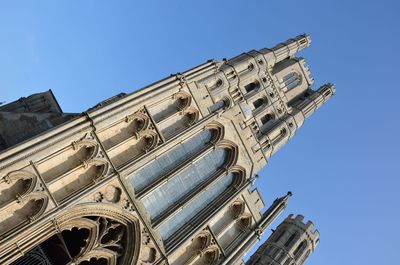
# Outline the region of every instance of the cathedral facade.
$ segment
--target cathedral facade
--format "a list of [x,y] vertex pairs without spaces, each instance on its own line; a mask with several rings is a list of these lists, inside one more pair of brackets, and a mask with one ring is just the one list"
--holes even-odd
[[316,90],[311,89],[313,81],[304,59],[296,57],[296,53],[311,44],[309,35],[301,35],[269,49],[253,50],[228,60],[207,62],[183,73],[178,73],[130,94],[122,93],[104,101],[81,114],[63,113],[51,91],[32,95],[0,107],[0,264],[105,264],[174,264],[240,264],[244,255],[252,248],[266,229],[285,209],[290,193],[277,199],[264,213],[265,204],[258,190],[252,187],[258,171],[266,165],[270,157],[292,138],[308,117],[336,93],[333,84],[326,84]]

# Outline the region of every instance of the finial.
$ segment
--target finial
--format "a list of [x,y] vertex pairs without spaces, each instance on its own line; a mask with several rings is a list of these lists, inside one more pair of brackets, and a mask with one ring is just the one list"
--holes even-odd
[[257,174],[255,174],[250,180],[251,185],[254,185],[255,181],[259,178],[259,175]]

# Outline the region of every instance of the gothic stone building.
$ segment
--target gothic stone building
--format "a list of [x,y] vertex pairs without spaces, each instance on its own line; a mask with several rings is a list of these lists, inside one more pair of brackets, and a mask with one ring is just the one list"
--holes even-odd
[[269,49],[253,50],[228,60],[208,62],[187,71],[169,77],[130,94],[119,94],[80,114],[67,114],[62,112],[51,91],[32,95],[0,107],[0,264],[215,264],[239,264],[244,255],[257,241],[262,233],[286,206],[289,195],[279,198],[263,213],[264,202],[258,190],[251,188],[257,172],[266,165],[270,157],[292,138],[305,120],[335,93],[333,84],[327,84],[315,91],[311,90],[313,80],[303,58],[294,57],[296,53],[309,45],[311,41],[309,35],[302,35]]

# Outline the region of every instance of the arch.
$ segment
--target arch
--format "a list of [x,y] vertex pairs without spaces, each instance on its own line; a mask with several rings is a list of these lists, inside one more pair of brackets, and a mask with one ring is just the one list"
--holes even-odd
[[205,249],[210,245],[212,237],[209,231],[202,231],[202,232],[193,238],[193,249],[195,252],[204,250]]
[[150,124],[150,120],[148,116],[140,110],[125,117],[125,119],[118,122],[105,130],[98,133],[98,135],[101,140],[103,147],[107,150],[111,150],[116,147],[120,144],[127,141],[132,138],[137,140],[139,137],[139,133],[143,131],[147,130]]
[[73,148],[73,150],[77,151],[83,147],[84,147],[91,151],[92,152],[88,152],[88,158],[91,157],[95,156],[99,148],[99,146],[97,142],[92,139],[84,138],[84,139],[77,141],[73,141],[71,144]]
[[236,190],[240,189],[245,183],[246,179],[246,171],[243,167],[236,165],[229,170],[229,172],[230,172],[236,175],[236,176],[234,179],[232,187]]
[[262,107],[266,105],[268,101],[266,97],[262,97],[257,99],[252,103],[254,108],[252,112],[257,111]]
[[32,192],[36,186],[37,182],[37,176],[34,174],[26,170],[16,170],[9,173],[3,177],[0,181],[0,206],[8,203],[14,200],[18,197],[22,197]]
[[[208,152],[191,162],[191,164],[168,177],[168,181],[166,181],[154,188],[141,199],[150,216],[153,221],[160,220],[163,216],[168,215],[175,210],[179,206],[183,205],[194,196],[202,189],[213,182],[223,171],[232,166],[236,161],[231,157],[234,157],[237,150],[235,150],[236,146],[218,143],[214,149]],[[179,193],[175,192],[177,188],[180,192]]]
[[193,124],[198,121],[199,117],[199,111],[196,109],[192,107],[188,107],[190,108],[186,108],[183,113],[187,120],[187,123],[189,126]]
[[307,241],[305,238],[296,248],[293,253],[293,255],[296,261],[302,256],[304,252],[307,247]]
[[229,159],[226,164],[225,168],[227,169],[231,168],[237,163],[238,157],[238,151],[239,153],[238,147],[235,143],[229,140],[224,139],[224,140],[219,141],[216,145],[216,147],[225,148],[230,151],[230,156],[227,158]]
[[184,91],[180,91],[171,96],[151,105],[148,107],[149,111],[152,116],[153,120],[157,123],[161,122],[166,119],[181,111],[184,111],[190,107],[192,100],[192,98],[190,94]]
[[[245,174],[244,172],[238,172],[237,169],[221,174],[213,184],[202,190],[193,198],[189,202],[185,207],[182,207],[158,227],[162,238],[167,246],[174,240],[181,237],[186,237],[190,235],[190,227],[194,223],[201,223],[211,216],[216,209],[233,195],[235,194],[237,188],[235,186],[236,183],[242,183],[242,179]],[[236,181],[239,177],[240,181]]]
[[91,185],[107,175],[110,170],[110,165],[107,160],[97,157],[84,161],[82,161],[80,166],[56,178],[50,183],[48,185],[49,190],[57,201],[63,201],[69,198],[75,193]]
[[96,167],[97,171],[96,169],[97,174],[94,175],[94,180],[101,178],[107,175],[110,166],[109,165],[107,161],[102,159],[96,158],[83,162],[84,168],[86,169],[92,166]]
[[71,143],[72,149],[71,147],[67,150],[63,151],[56,155],[49,158],[49,159],[38,165],[39,170],[44,180],[48,183],[53,181],[59,177],[78,167],[82,166],[82,161],[86,161],[92,159],[98,155],[99,151],[99,145],[93,140],[88,138],[87,134],[82,140],[78,141],[74,141]]
[[36,220],[43,215],[46,210],[48,206],[49,198],[45,194],[37,192],[34,192],[20,198],[21,203],[22,201],[27,202],[24,206],[25,206],[30,202],[32,207],[25,207],[28,208],[30,213],[29,220],[31,222],[35,220]]
[[299,234],[300,233],[296,232],[292,234],[285,243],[284,245],[285,247],[289,247],[293,245]]
[[271,122],[271,121],[275,120],[275,114],[271,112],[272,113],[268,113],[263,116],[262,116],[260,120],[261,120],[262,125],[266,125],[266,124]]
[[159,141],[159,137],[157,133],[150,129],[145,129],[134,133],[134,136],[129,137],[124,141],[120,143],[109,149],[108,148],[108,153],[115,166],[119,168],[133,161],[157,146]]
[[147,130],[143,132],[141,132],[139,137],[143,137],[145,140],[145,146],[143,147],[143,151],[147,152],[152,149],[156,147],[158,144],[158,143],[159,138],[157,133],[153,131]]
[[[56,229],[51,230],[53,234],[48,234],[48,230],[42,232],[30,240],[35,240],[38,238],[45,238],[40,243],[33,251],[39,248],[43,250],[50,260],[55,259],[57,260],[56,264],[70,264],[73,260],[75,264],[96,264],[115,265],[136,264],[140,252],[141,234],[138,220],[129,213],[109,204],[93,204],[87,203],[72,208],[58,215],[53,221],[48,221],[54,224]],[[25,256],[12,264],[18,265],[20,260],[26,260]],[[26,254],[30,255],[31,251]]]
[[23,196],[19,196],[13,201],[9,203],[4,207],[8,208],[2,212],[2,220],[0,230],[0,235],[1,235],[15,231],[23,225],[27,224],[36,220],[42,216],[46,210],[48,206],[49,198],[45,194],[37,192],[33,192]]
[[184,110],[190,106],[191,105],[192,97],[187,92],[181,91],[177,93],[173,96],[176,98],[177,102],[177,106],[179,110]]
[[125,118],[125,122],[128,123],[130,123],[132,127],[132,131],[137,133],[148,128],[149,122],[149,117],[145,114],[141,112],[136,112],[135,114],[129,115]]
[[244,88],[246,92],[246,93],[250,93],[259,89],[261,86],[260,82],[258,80],[254,80],[254,81],[245,85]]
[[235,219],[237,218],[244,213],[245,209],[245,205],[244,201],[240,200],[235,200],[230,207],[233,219]]
[[222,125],[215,123],[211,123],[206,125],[203,130],[198,132],[185,140],[181,143],[162,155],[151,161],[138,170],[133,174],[129,178],[135,191],[139,194],[158,181],[163,177],[171,173],[178,167],[184,163],[191,160],[196,155],[203,152],[207,148],[217,143],[224,135],[224,131]]
[[159,129],[166,139],[169,139],[191,126],[199,120],[199,111],[193,107],[189,107],[185,109],[167,117],[163,120],[158,123]]
[[205,125],[204,130],[210,129],[208,130],[213,130],[213,137],[211,141],[214,144],[220,141],[224,138],[225,134],[225,127],[221,124],[218,122],[212,121],[214,122],[208,123],[209,124]]
[[[130,247],[126,249],[124,257],[119,264],[136,264],[140,250],[141,235],[140,231],[140,227],[137,218],[126,212],[114,206],[107,204],[85,204],[77,207],[73,208],[67,212],[61,215],[57,218],[57,222],[61,230],[62,228],[68,226],[71,219],[77,218],[81,218],[83,216],[97,216],[100,218],[105,218],[113,220],[125,226],[127,235],[126,242],[126,246]],[[102,253],[106,256],[105,252],[95,252],[95,254],[87,256],[91,258],[96,256],[99,257]],[[132,248],[129,246],[133,246]]]
[[278,235],[277,231],[275,235],[274,234],[275,239],[272,241],[276,243],[280,241],[280,239],[284,236],[286,232],[285,230],[281,230]]
[[210,265],[213,264],[218,261],[220,255],[220,251],[218,247],[214,246],[209,246],[204,252],[204,261],[203,265],[204,264]]
[[252,224],[252,217],[249,213],[245,213],[241,215],[240,215],[237,221],[238,225],[239,225],[239,229],[243,232],[250,228]]

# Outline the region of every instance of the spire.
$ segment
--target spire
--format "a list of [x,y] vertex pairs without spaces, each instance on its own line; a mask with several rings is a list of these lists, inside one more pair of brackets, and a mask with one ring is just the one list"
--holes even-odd
[[265,48],[260,51],[267,59],[267,62],[270,67],[274,66],[277,63],[289,57],[291,57],[301,50],[311,45],[311,39],[310,35],[306,34],[302,34],[295,37],[277,45],[271,49]]
[[271,206],[264,213],[262,217],[260,222],[259,222],[251,233],[249,233],[247,237],[243,239],[241,244],[236,247],[235,251],[231,252],[229,256],[221,263],[221,265],[236,264],[249,250],[260,238],[262,234],[269,226],[284,210],[287,206],[289,197],[293,194],[289,191],[285,196],[275,199]]
[[292,192],[288,191],[286,195],[282,197],[275,199],[271,206],[263,213],[263,216],[261,221],[259,225],[260,231],[261,229],[261,235],[270,225],[286,208],[288,204],[289,199],[292,195]]

